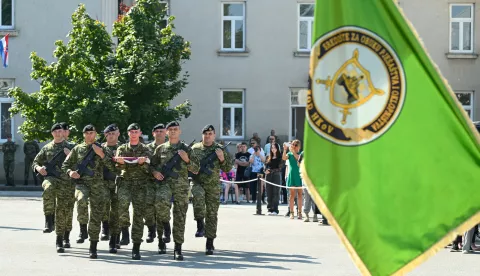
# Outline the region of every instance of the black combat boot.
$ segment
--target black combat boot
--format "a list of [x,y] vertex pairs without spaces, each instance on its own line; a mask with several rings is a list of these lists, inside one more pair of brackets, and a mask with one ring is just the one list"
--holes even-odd
[[84,243],[85,239],[89,238],[88,237],[88,235],[87,224],[80,224],[80,232],[78,238],[76,242],[79,244]]
[[114,254],[117,253],[116,242],[117,244],[117,235],[112,235],[110,236],[109,245],[109,252]]
[[183,261],[184,259],[182,252],[182,244],[176,243],[175,242],[174,256],[174,260]]
[[158,254],[166,254],[166,245],[161,238],[160,240],[159,238],[158,249]]
[[89,255],[90,259],[97,259],[97,245],[98,241],[90,241]]
[[101,239],[99,240],[104,241],[108,241],[109,239],[109,226],[108,221],[104,221],[103,223],[102,221],[102,224]]
[[135,260],[139,260],[141,259],[140,250],[140,243],[135,243],[133,244],[132,255],[132,259]]
[[170,243],[171,239],[171,227],[169,222],[165,222],[167,223],[163,223],[163,229],[164,227],[163,235],[162,239],[164,243]]
[[64,248],[71,248],[70,239],[69,241],[70,231],[66,231],[63,238],[64,244]]
[[121,249],[120,240],[120,234],[117,234],[116,237],[116,247],[117,249]]
[[213,240],[215,239],[207,238],[206,245],[206,255],[213,255],[214,246],[213,245]]
[[43,233],[50,233],[54,230],[53,221],[53,215],[46,215],[45,218],[45,227],[43,231]]
[[25,186],[28,186],[28,180],[25,180],[24,183]]
[[204,237],[205,228],[204,221],[203,219],[199,219],[195,221],[197,221],[197,232],[195,233],[195,237]]
[[154,240],[156,236],[156,229],[155,225],[151,225],[153,226],[148,226],[148,232],[146,242],[148,243],[152,243]]
[[130,243],[129,232],[129,228],[127,227],[123,227],[121,230],[122,234],[122,238],[120,242],[121,245],[128,245]]
[[56,249],[57,253],[64,253],[65,251],[63,245],[63,236],[57,236],[56,241]]

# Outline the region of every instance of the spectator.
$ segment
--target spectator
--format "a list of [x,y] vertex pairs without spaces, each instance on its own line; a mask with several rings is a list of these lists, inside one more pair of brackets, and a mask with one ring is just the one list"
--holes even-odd
[[[256,200],[257,186],[257,182],[255,181],[257,178],[258,173],[261,173],[264,165],[265,159],[265,155],[263,151],[254,138],[251,141],[251,149],[250,147],[249,152],[251,155],[249,161],[252,167],[252,171],[249,179],[254,180],[250,182],[250,190],[253,202],[257,201]],[[263,190],[263,184],[261,187],[261,191],[260,195],[262,194]]]
[[[239,144],[240,145],[239,149],[241,150],[235,154],[235,165],[237,166],[236,175],[235,181],[242,182],[240,181],[245,181],[250,180],[244,177],[245,169],[249,166],[250,166],[249,160],[251,155],[247,150],[247,145],[244,141],[243,143]],[[244,191],[247,201],[248,204],[250,199],[249,184],[251,183],[240,183],[242,184],[238,184],[240,188],[244,187]]]
[[253,137],[249,139],[252,140],[252,139],[256,140],[257,143],[260,147],[261,145],[261,138],[257,135],[259,134],[255,132],[254,134],[253,132]]
[[[302,143],[298,140],[291,141],[289,148],[288,144],[284,144],[284,152],[282,156],[282,160],[288,160],[289,162],[288,174],[287,187],[302,187],[302,184],[300,176],[299,165],[298,161],[299,157],[299,151]],[[295,195],[297,197],[298,219],[302,219],[302,209],[303,193],[302,189],[291,189],[290,192],[289,201],[290,219],[294,219],[294,205]],[[290,151],[287,154],[287,149]]]
[[235,192],[236,199],[234,202],[235,204],[239,204],[238,200],[239,196],[239,192],[237,184],[233,183],[229,183],[236,178],[234,170],[233,169],[228,173],[226,173],[220,170],[220,172],[221,178],[228,182],[224,182],[224,191],[223,204],[227,204],[228,200],[228,196],[230,188],[233,185]]
[[[275,131],[276,130],[272,129],[270,134],[267,138],[266,141],[267,144],[269,142],[270,136],[274,136],[276,142],[280,145],[281,142],[280,141],[278,137],[277,135],[276,137]],[[264,152],[268,152],[270,151],[266,151]]]
[[[278,144],[274,143],[270,150],[269,155],[265,163],[266,170],[265,171],[266,176],[266,180],[272,183],[279,185],[281,184],[281,173],[282,161],[280,153],[280,148]],[[270,215],[278,215],[279,211],[278,209],[279,201],[279,187],[267,184],[266,189],[268,196],[268,201],[267,208]]]
[[[266,145],[265,143],[265,147],[264,151],[267,155],[270,151],[271,145],[273,144],[277,144],[279,149],[280,147],[280,146],[277,141],[276,138],[277,140],[276,136],[269,136]],[[280,152],[281,154],[281,151]]]

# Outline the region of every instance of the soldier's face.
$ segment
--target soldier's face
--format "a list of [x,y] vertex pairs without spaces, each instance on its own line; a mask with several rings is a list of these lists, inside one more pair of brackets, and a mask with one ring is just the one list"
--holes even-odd
[[152,133],[153,137],[160,139],[164,139],[166,135],[166,130],[164,129],[158,129],[153,132]]
[[64,138],[67,139],[68,139],[70,132],[70,130],[64,130]]
[[51,132],[54,139],[58,141],[59,140],[64,138],[64,130],[62,129],[58,129],[56,130],[55,130]]
[[117,142],[118,141],[118,137],[115,131],[111,131],[113,132],[109,132],[105,133],[105,138],[106,136],[107,143],[112,144]]
[[205,144],[209,144],[214,142],[212,141],[215,141],[216,135],[214,131],[207,131],[202,134],[202,139]]
[[94,142],[96,137],[96,131],[87,131],[83,133],[84,138],[86,143],[89,144]]
[[172,139],[177,139],[181,135],[181,131],[180,127],[176,126],[172,126],[167,129],[166,134],[168,134],[169,138]]
[[128,135],[131,141],[133,140],[134,141],[138,141],[140,136],[141,136],[142,133],[141,130],[130,130],[129,132],[128,130]]

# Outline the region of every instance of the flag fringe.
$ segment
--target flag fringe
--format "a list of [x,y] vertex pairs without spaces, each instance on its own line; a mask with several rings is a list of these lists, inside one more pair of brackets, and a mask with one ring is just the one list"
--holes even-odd
[[[302,177],[307,186],[307,188],[311,196],[323,215],[327,218],[329,223],[334,229],[347,250],[350,256],[362,275],[367,276],[372,276],[372,273],[368,269],[353,247],[327,206],[310,179],[305,168],[306,159],[301,165],[301,171]],[[391,275],[396,276],[404,275],[412,270],[442,249],[456,238],[457,235],[463,235],[463,233],[469,230],[480,222],[480,211],[458,227],[448,233],[439,241],[427,250],[402,267]]]

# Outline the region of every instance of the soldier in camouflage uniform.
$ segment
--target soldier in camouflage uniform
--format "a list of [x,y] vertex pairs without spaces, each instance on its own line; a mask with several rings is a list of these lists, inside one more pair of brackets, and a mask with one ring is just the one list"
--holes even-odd
[[[71,190],[66,188],[67,182],[67,176],[61,170],[61,166],[66,156],[65,151],[68,150],[68,145],[63,136],[64,131],[60,124],[54,124],[51,129],[51,133],[53,137],[53,141],[45,145],[40,151],[35,158],[32,165],[32,169],[43,176],[42,187],[44,191],[42,196],[43,198],[43,209],[45,216],[45,226],[44,233],[51,233],[54,229],[54,215],[56,218],[56,248],[58,253],[64,253],[63,239],[66,234],[67,221],[67,217],[69,201],[74,196],[71,192]],[[46,167],[50,162],[54,162],[52,170],[47,171]],[[57,159],[53,160],[54,156]]]
[[210,175],[200,168],[200,172],[192,178],[194,183],[192,189],[193,199],[194,217],[197,222],[197,230],[196,237],[203,237],[205,230],[205,235],[207,239],[206,244],[206,255],[212,255],[214,248],[213,242],[216,237],[217,225],[218,220],[219,196],[221,189],[219,185],[219,173],[220,169],[225,172],[232,170],[232,161],[227,151],[221,149],[222,145],[215,142],[215,128],[211,125],[206,125],[202,131],[202,142],[196,144],[192,147],[193,151],[197,154],[200,161],[205,158],[213,152],[217,155],[217,159],[213,163],[214,167]]
[[[171,200],[172,194],[174,199],[173,206],[173,236],[175,244],[174,255],[176,255],[176,260],[183,260],[182,249],[182,245],[184,242],[185,222],[188,205],[188,193],[189,189],[188,172],[189,170],[197,174],[199,168],[198,159],[191,149],[189,149],[187,145],[180,141],[180,137],[181,131],[178,122],[171,122],[166,126],[169,137],[169,141],[156,148],[152,161],[152,173],[155,178],[160,181],[157,185],[155,207],[156,207],[157,225],[164,225],[169,223]],[[178,178],[166,175],[169,172],[162,170],[162,166],[166,165],[177,152],[180,157],[180,169],[172,168],[173,172],[178,174]],[[159,254],[166,254],[166,241],[170,240],[163,238],[159,240]],[[160,236],[163,231],[159,230],[159,238]]]
[[[75,180],[75,196],[79,206],[85,207],[86,202],[90,200],[90,221],[84,223],[88,223],[88,232],[90,239],[90,244],[89,255],[91,259],[97,259],[97,244],[99,240],[99,236],[104,209],[104,202],[106,199],[105,189],[103,181],[103,167],[109,163],[101,145],[94,144],[97,133],[94,125],[86,125],[83,129],[84,142],[74,147],[63,163],[62,170],[71,178]],[[83,170],[78,166],[87,161],[90,154],[92,162],[88,162]],[[112,169],[113,164],[109,165]]]
[[[68,177],[68,181],[66,184],[66,188],[70,189],[69,194],[73,195],[68,203],[67,221],[66,232],[64,239],[64,248],[70,248],[70,243],[69,236],[72,229],[74,207],[75,203],[75,185],[72,180]],[[64,139],[67,143],[67,148],[64,150],[67,156],[76,144],[72,142],[68,141],[69,135],[70,133],[69,126],[65,121],[60,123],[64,132]],[[83,233],[86,239],[88,236],[86,229]],[[79,233],[82,235],[82,232]]]
[[31,173],[32,174],[35,185],[36,186],[38,186],[38,181],[36,175],[36,174],[32,169],[31,167],[34,159],[37,154],[39,153],[40,149],[38,144],[37,141],[33,140],[31,141],[25,141],[23,148],[24,153],[25,155],[24,162],[25,166],[24,175],[24,185],[28,185],[29,174]]
[[115,159],[117,163],[116,166],[120,171],[120,175],[117,179],[118,184],[119,216],[119,223],[122,233],[122,238],[128,230],[129,220],[125,220],[124,214],[129,212],[128,211],[131,202],[133,206],[133,211],[132,230],[131,234],[133,243],[132,259],[137,260],[141,259],[140,252],[140,246],[142,242],[143,230],[144,223],[143,222],[147,184],[150,179],[150,167],[149,163],[151,155],[146,145],[140,143],[139,138],[142,134],[139,124],[133,123],[127,129],[129,138],[129,142],[120,146],[117,150]]
[[15,160],[15,156],[16,146],[14,142],[12,142],[12,137],[11,133],[6,135],[7,139],[7,143],[6,141],[2,146],[2,151],[4,156],[3,160],[5,173],[7,184],[6,186],[15,186],[14,183],[14,178]]
[[[152,243],[156,236],[156,229],[155,218],[156,220],[155,211],[155,206],[156,186],[155,179],[153,176],[147,185],[146,203],[145,212],[145,224],[148,228],[148,232],[146,242],[148,243]],[[155,140],[147,145],[147,147],[152,155],[154,154],[156,148],[161,144],[165,143],[166,130],[164,124],[158,124],[153,127],[152,134]],[[170,228],[169,222],[167,232]]]
[[105,207],[104,216],[102,222],[102,235],[101,240],[105,240],[105,236],[108,240],[110,233],[109,249],[111,253],[116,253],[120,243],[120,234],[118,224],[118,200],[115,181],[118,173],[113,158],[116,154],[116,151],[119,146],[118,141],[119,134],[118,127],[114,124],[107,126],[104,132],[107,142],[102,145],[105,150],[106,158],[112,165],[110,168],[114,171],[110,171],[109,167],[105,166],[104,169],[104,183],[108,200],[105,201]]

